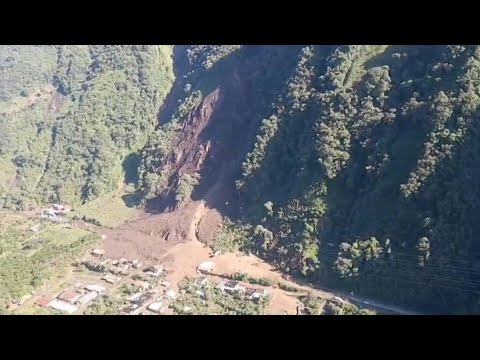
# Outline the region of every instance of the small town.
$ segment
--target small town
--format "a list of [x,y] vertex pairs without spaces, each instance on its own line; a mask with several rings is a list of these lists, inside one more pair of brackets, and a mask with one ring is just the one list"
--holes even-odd
[[108,229],[91,223],[75,215],[75,211],[66,205],[54,204],[34,212],[30,217],[34,222],[28,229],[31,233],[41,233],[51,224],[68,232],[80,229],[96,234],[98,239],[96,245],[88,249],[73,262],[61,279],[49,282],[34,293],[28,293],[9,305],[8,310],[17,312],[23,310],[50,314],[81,315],[152,315],[201,314],[205,315],[236,314],[277,314],[304,315],[320,313],[326,304],[349,305],[348,301],[334,294],[320,291],[311,299],[311,288],[298,286],[286,279],[273,268],[255,257],[240,253],[222,253],[196,241],[192,241],[175,246],[160,259],[152,258],[128,258],[133,255],[125,252],[121,258],[111,258],[101,244],[107,237]]
[[364,315],[479,314],[478,205],[480,201],[480,119],[480,45],[456,44],[391,45],[277,44],[223,45],[0,45],[0,315]]
[[[119,315],[171,315],[175,313],[170,306],[172,302],[185,295],[187,290],[165,279],[169,270],[162,264],[151,266],[143,266],[142,262],[136,259],[130,260],[123,258],[116,260],[105,258],[105,251],[101,249],[91,249],[87,255],[77,264],[87,269],[78,276],[72,284],[56,294],[46,295],[38,295],[33,305],[71,315],[82,314],[102,296],[112,295],[116,292],[123,295],[117,300]],[[194,290],[197,295],[204,297],[203,291],[209,284],[226,296],[237,295],[254,302],[269,296],[268,291],[262,287],[257,287],[234,280],[225,280],[218,282],[211,278],[215,265],[215,261],[207,260],[198,264],[197,271],[198,276],[191,279]],[[28,295],[18,301],[15,307],[21,306],[34,296]],[[193,310],[185,305],[179,312],[187,314]]]

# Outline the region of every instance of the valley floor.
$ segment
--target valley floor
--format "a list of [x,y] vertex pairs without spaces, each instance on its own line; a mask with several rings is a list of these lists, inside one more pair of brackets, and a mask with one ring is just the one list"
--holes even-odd
[[[54,299],[65,291],[86,292],[84,288],[89,284],[97,284],[105,287],[105,292],[100,294],[116,303],[110,304],[112,313],[118,312],[129,303],[125,288],[138,286],[138,279],[148,280],[150,300],[137,309],[134,313],[154,314],[146,309],[150,303],[162,300],[164,304],[173,302],[165,294],[170,290],[178,294],[182,292],[182,284],[186,279],[198,277],[197,267],[204,261],[214,262],[214,267],[207,275],[208,282],[215,285],[241,276],[240,284],[247,288],[265,289],[269,296],[269,301],[261,313],[276,315],[295,315],[305,307],[301,300],[308,296],[340,305],[348,303],[375,310],[379,313],[414,314],[413,312],[347,294],[339,294],[327,289],[314,288],[311,284],[305,284],[284,274],[256,256],[237,253],[214,254],[211,247],[199,241],[199,233],[213,233],[221,221],[221,217],[215,209],[210,209],[203,200],[188,202],[182,207],[171,212],[156,214],[150,214],[137,211],[129,220],[114,228],[91,224],[81,220],[71,221],[72,231],[77,228],[95,233],[103,240],[96,246],[105,252],[101,260],[86,252],[82,260],[88,262],[107,265],[110,269],[98,272],[89,270],[77,262],[64,275],[51,280],[37,291],[35,295],[14,310],[14,313],[49,313],[46,308],[41,309],[34,304],[41,298]],[[143,263],[140,269],[131,268],[113,284],[107,283],[102,277],[107,273],[118,268],[115,260],[125,264],[134,260]],[[165,271],[161,278],[152,278],[145,275],[145,268],[161,265]],[[93,312],[88,308],[105,300],[96,300],[88,304],[78,306],[73,314],[88,314]],[[26,212],[22,214],[31,219],[36,217],[35,212]],[[172,309],[168,309],[164,314],[170,313]]]
[[[145,267],[162,264],[166,273],[161,279],[150,281],[150,292],[155,295],[137,311],[152,315],[146,308],[156,298],[165,298],[165,293],[172,289],[177,293],[181,292],[181,283],[187,278],[198,277],[197,267],[204,261],[214,262],[214,268],[206,277],[211,284],[218,284],[241,274],[248,279],[253,279],[257,283],[252,287],[266,289],[270,299],[264,310],[264,314],[279,315],[296,315],[298,310],[303,308],[302,297],[309,295],[335,303],[350,303],[376,310],[383,313],[413,314],[405,310],[348,295],[339,295],[327,290],[316,289],[306,284],[300,284],[256,256],[239,253],[214,254],[211,248],[194,238],[195,229],[203,213],[209,212],[202,204],[192,203],[193,208],[185,210],[194,212],[193,222],[189,225],[194,227],[181,242],[177,239],[164,240],[164,233],[156,231],[163,218],[176,213],[151,215],[138,218],[115,229],[111,229],[93,225],[80,221],[76,222],[77,227],[95,232],[104,238],[99,247],[107,250],[103,259],[117,260],[123,258],[130,261],[134,259],[141,261]],[[133,270],[114,284],[107,284],[101,277],[105,274],[73,267],[64,277],[46,285],[20,307],[15,310],[16,313],[38,313],[38,308],[33,304],[41,298],[53,299],[65,291],[73,291],[89,284],[100,284],[106,288],[105,296],[119,299],[123,287],[136,284],[136,277],[142,276],[142,269]],[[90,304],[79,306],[74,314],[88,314],[88,308]],[[119,310],[127,304],[127,296],[123,296],[118,306]],[[83,259],[96,260],[88,252]],[[240,281],[246,287],[252,286],[246,281]],[[128,243],[121,243],[122,239],[128,239]],[[146,224],[155,225],[147,229]],[[137,231],[141,236],[135,237]],[[141,243],[147,239],[147,243]]]

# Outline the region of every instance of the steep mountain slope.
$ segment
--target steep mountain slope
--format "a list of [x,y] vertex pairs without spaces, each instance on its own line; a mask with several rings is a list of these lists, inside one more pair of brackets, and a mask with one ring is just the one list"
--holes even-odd
[[83,46],[0,46],[0,55],[0,164],[4,170],[0,179],[0,208],[25,208],[47,202],[67,202],[76,204],[93,199],[117,188],[123,177],[122,162],[128,154],[144,145],[147,137],[153,130],[156,123],[156,115],[173,82],[170,46]]
[[146,211],[145,217],[117,228],[107,238],[107,250],[118,255],[131,248],[138,255],[159,257],[167,243],[196,238],[224,250],[239,248],[262,256],[285,271],[317,283],[354,292],[412,308],[449,313],[479,313],[479,250],[475,237],[479,230],[476,219],[480,197],[479,147],[480,46],[295,45],[181,45],[173,49],[169,46],[88,46],[0,47],[0,207],[21,208],[48,201],[87,202],[116,189],[123,178],[136,183],[137,195]]
[[[479,49],[474,46],[244,46],[206,67],[203,60],[215,49],[194,46],[186,52],[196,54],[182,79],[189,96],[175,117],[156,133],[167,142],[153,141],[144,152],[140,170],[140,188],[148,198],[156,198],[149,206],[167,211],[181,205],[190,195],[201,198],[219,178],[230,197],[213,196],[228,204],[236,198],[233,208],[242,212],[228,214],[236,220],[220,236],[221,241],[254,251],[276,263],[285,271],[300,274],[314,280],[385,299],[396,303],[438,311],[455,312],[476,312],[478,302],[478,251],[474,239],[477,232],[476,215],[478,199],[478,156],[476,151],[479,96],[478,81]],[[250,80],[251,73],[253,82],[246,95],[236,92],[224,111],[202,107],[213,99],[227,105],[228,101],[211,90],[231,76],[240,84]],[[229,138],[222,126],[229,127],[233,138],[242,138],[225,149],[215,143]],[[205,109],[212,136],[201,138],[207,125],[197,116]],[[243,152],[241,144],[250,148],[240,169],[236,162]],[[172,150],[153,150],[156,144],[175,144]],[[232,177],[223,177],[225,164],[236,181],[237,191],[233,190]],[[207,163],[212,163],[213,175],[206,181]],[[235,66],[245,66],[245,72],[234,72]],[[235,114],[244,127],[235,128]],[[225,214],[225,205],[211,204]],[[249,132],[258,125],[256,140]],[[184,128],[177,134],[172,123]],[[216,150],[226,156],[218,161]],[[250,59],[252,68],[244,65]],[[183,149],[182,140],[189,146]]]

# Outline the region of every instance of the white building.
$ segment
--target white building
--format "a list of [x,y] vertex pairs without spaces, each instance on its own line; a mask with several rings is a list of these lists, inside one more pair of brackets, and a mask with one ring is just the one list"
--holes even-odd
[[105,250],[101,249],[95,249],[91,251],[91,254],[94,256],[101,257],[105,255]]
[[109,283],[114,284],[120,280],[121,279],[120,277],[109,274],[108,274],[101,278],[101,279]]
[[148,306],[147,309],[155,313],[161,313],[161,310],[163,306],[163,303],[160,301],[156,301]]
[[93,284],[85,286],[85,289],[90,291],[94,291],[98,293],[102,293],[105,292],[106,288],[104,286],[96,284]]
[[144,270],[146,274],[150,275],[151,276],[158,277],[162,274],[163,270],[163,267],[160,265],[155,265],[157,266],[152,266]]
[[195,279],[195,285],[201,287],[205,286],[206,285],[208,281],[207,277],[206,277],[202,276],[204,277],[199,277]]
[[178,296],[178,295],[174,290],[170,289],[171,290],[166,291],[165,295],[169,297],[170,299],[175,300]]
[[127,301],[134,302],[138,300],[138,299],[142,297],[142,293],[136,293],[132,295],[131,295],[125,299],[127,299]]
[[74,305],[70,304],[60,300],[59,300],[56,299],[51,302],[50,302],[48,306],[53,309],[65,312],[69,314],[71,314],[78,310],[78,307]]
[[99,295],[98,293],[94,291],[91,291],[86,294],[82,296],[78,299],[76,303],[79,304],[83,305],[97,298]]
[[209,274],[212,273],[213,270],[215,266],[215,263],[211,261],[203,261],[197,268],[197,273]]
[[232,280],[227,280],[229,281],[224,281],[219,284],[216,288],[227,292],[245,292],[246,289],[240,282]]
[[30,229],[33,232],[38,232],[41,228],[41,224],[35,224],[34,226],[30,227],[29,231]]
[[141,307],[135,304],[132,304],[126,307],[121,310],[121,315],[136,315],[140,312],[141,308]]

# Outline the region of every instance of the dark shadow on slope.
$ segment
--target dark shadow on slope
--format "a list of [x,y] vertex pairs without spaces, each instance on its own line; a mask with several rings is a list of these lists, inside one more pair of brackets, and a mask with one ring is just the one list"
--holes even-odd
[[[416,194],[406,199],[400,194],[400,184],[405,183],[409,173],[415,168],[416,160],[422,157],[422,137],[413,129],[403,129],[391,148],[392,162],[382,175],[358,184],[358,190],[353,192],[345,186],[346,174],[342,175],[329,186],[329,210],[345,214],[337,218],[330,214],[334,227],[342,231],[319,234],[321,238],[327,238],[335,242],[337,250],[341,241],[351,242],[356,239],[367,239],[374,235],[380,241],[391,239],[393,257],[391,262],[380,262],[374,274],[364,274],[361,278],[351,282],[347,280],[322,279],[323,284],[350,290],[395,304],[422,309],[427,312],[451,313],[453,307],[465,309],[464,313],[474,313],[479,311],[477,294],[480,289],[475,273],[480,265],[480,247],[476,239],[480,226],[477,216],[480,211],[480,170],[480,148],[475,127],[470,129],[462,144],[455,147],[451,158],[437,163],[436,168]],[[419,267],[415,248],[419,238],[427,235],[431,245],[431,256],[424,267]],[[320,254],[327,267],[332,267],[337,254],[323,242]],[[402,294],[392,298],[391,294],[399,294],[399,289],[406,289]],[[349,199],[343,203],[338,201],[342,196]],[[431,225],[426,226],[426,218]]]
[[[171,120],[178,110],[178,105],[187,95],[184,90],[186,83],[193,85],[191,91],[200,90],[203,97],[202,103],[205,102],[207,97],[222,84],[226,83],[237,65],[248,56],[249,52],[243,48],[229,54],[218,61],[210,69],[197,68],[195,74],[187,73],[192,66],[188,63],[186,52],[188,46],[176,46],[175,56],[182,65],[177,65],[176,76],[176,80],[165,106],[160,112],[161,125]],[[152,213],[160,213],[174,210],[177,205],[175,190],[179,181],[180,177],[185,171],[181,171],[183,167],[187,173],[191,174],[191,164],[187,163],[193,161],[196,155],[195,151],[199,151],[202,147],[202,143],[196,141],[187,146],[186,145],[192,141],[192,135],[197,133],[196,127],[201,126],[205,120],[198,109],[196,108],[191,110],[182,123],[184,127],[188,125],[189,134],[183,133],[179,135],[169,157],[168,164],[174,166],[174,170],[168,180],[167,187],[160,196],[149,201],[146,206],[146,211]],[[177,155],[181,152],[185,153],[177,160]],[[202,139],[204,145],[209,139]],[[198,122],[198,124],[188,124],[193,121]],[[190,147],[190,150],[186,150],[185,147]]]
[[207,69],[202,68],[198,69],[192,74],[193,66],[188,62],[187,52],[189,45],[175,45],[173,51],[173,61],[175,80],[173,85],[159,112],[158,120],[160,124],[164,124],[171,120],[178,108],[179,102],[190,94],[185,89],[188,84],[192,90],[200,90],[204,97],[212,92],[223,80],[224,75],[231,71],[231,67],[235,65],[236,61],[241,61],[243,57],[247,56],[251,51],[246,49],[246,47],[233,52],[221,59],[215,62],[211,68]]
[[[261,217],[260,213],[264,213],[264,202],[273,201],[276,206],[282,206],[292,199],[302,195],[313,183],[317,182],[322,174],[317,158],[315,146],[315,123],[318,118],[318,110],[315,103],[310,102],[304,111],[294,111],[279,117],[278,130],[267,146],[264,159],[248,180],[242,190],[242,196],[245,201],[254,205],[244,212],[250,216],[256,213]],[[322,73],[324,69],[326,60],[332,48],[318,49],[315,56],[308,63],[315,64],[315,68]],[[290,76],[295,69],[291,68]],[[318,77],[320,72],[313,77]],[[297,66],[296,62],[291,66]],[[299,59],[295,58],[291,62]]]
[[[369,69],[375,67],[386,65],[392,67],[397,60],[403,56],[408,58],[409,61],[420,60],[421,55],[423,51],[431,52],[432,51],[437,51],[437,48],[443,47],[445,45],[426,45],[422,46],[402,45],[390,45],[381,53],[374,56],[365,63],[365,69]],[[394,54],[399,54],[400,56],[393,57]]]
[[184,89],[185,85],[185,81],[184,76],[188,71],[189,66],[186,51],[189,45],[175,45],[173,49],[173,70],[175,78],[174,83],[163,103],[159,110],[158,117],[159,124],[165,124],[171,119],[177,108],[179,99],[185,97],[185,93]]
[[[200,136],[202,142],[212,142],[211,155],[206,159],[202,173],[202,179],[192,198],[206,200],[209,207],[219,210],[222,214],[234,218],[238,216],[239,204],[239,193],[235,186],[235,180],[241,176],[241,165],[247,154],[252,148],[262,120],[270,114],[269,104],[278,96],[286,80],[292,73],[292,69],[301,47],[278,46],[274,49],[270,47],[248,46],[242,51],[238,51],[237,58],[243,60],[222,80],[222,104],[215,112],[210,122]],[[274,90],[265,93],[265,85]]]
[[141,159],[141,155],[137,152],[133,153],[131,153],[125,157],[124,162],[123,160],[122,165],[124,176],[124,182],[128,184],[131,183],[137,183],[139,179],[138,178],[138,167],[140,163]]
[[[191,174],[198,172],[201,176],[200,182],[192,196],[192,200],[205,199],[209,208],[214,208],[223,213],[233,214],[238,208],[234,181],[240,175],[241,164],[254,142],[261,120],[268,114],[269,106],[286,80],[291,74],[291,69],[281,69],[282,64],[294,63],[301,46],[247,46],[219,60],[212,68],[203,71],[198,86],[205,97],[209,98],[218,91],[218,101],[204,99],[207,107],[214,101],[211,115],[206,116],[202,106],[191,112],[184,124],[185,128],[173,150],[170,160],[175,170],[168,182],[168,188],[163,195],[148,204],[147,212],[162,212],[174,209],[175,199],[175,189],[180,174],[186,173]],[[263,92],[268,83],[275,91]],[[285,57],[291,58],[291,62],[285,61]],[[205,150],[208,145],[209,151]]]
[[139,192],[133,192],[135,193],[126,194],[122,196],[122,199],[127,207],[132,208],[136,208],[140,206],[141,204],[142,199],[141,194],[137,193]]

